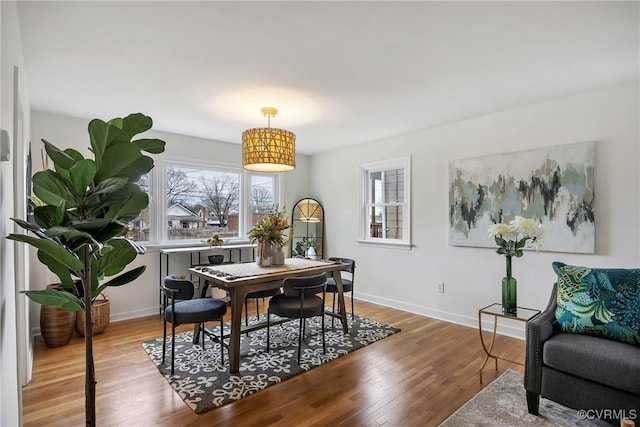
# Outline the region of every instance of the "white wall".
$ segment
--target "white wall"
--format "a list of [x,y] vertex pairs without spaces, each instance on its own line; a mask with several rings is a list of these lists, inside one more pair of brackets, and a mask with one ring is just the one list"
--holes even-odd
[[[134,282],[124,286],[108,289],[105,293],[111,301],[111,317],[113,321],[129,318],[158,313],[159,298],[158,293],[160,276],[158,248],[150,247],[145,255],[138,256],[128,269],[143,265],[147,267],[142,276]],[[75,148],[86,156],[90,155],[88,149],[90,145],[87,129],[90,119],[79,118],[34,111],[32,115],[32,133],[34,164],[34,172],[43,168],[40,159],[41,142],[43,138],[62,149]],[[197,138],[162,132],[150,131],[146,135],[166,140],[166,151],[155,159],[158,167],[165,159],[210,162],[220,162],[237,166],[241,165],[241,145]],[[298,155],[296,159],[296,170],[283,174],[284,205],[290,209],[298,199],[308,196],[308,178],[309,160],[307,156]],[[34,257],[32,265],[32,288],[41,288],[55,280]],[[186,274],[189,262],[188,255],[171,255],[169,272],[179,274]],[[37,328],[39,321],[39,309],[34,309],[31,316],[31,326]],[[133,111],[123,111],[121,115],[127,115]],[[106,121],[112,117],[103,117]]]
[[[518,280],[518,305],[536,308],[545,308],[554,279],[551,262],[557,260],[581,265],[605,267],[639,267],[640,186],[639,167],[639,86],[637,82],[451,124],[314,156],[311,160],[311,194],[318,194],[327,214],[326,224],[328,256],[343,256],[357,259],[356,296],[386,305],[476,327],[478,308],[500,300],[501,282],[505,269],[505,260],[491,249],[448,246],[448,165],[451,160],[586,141],[596,141],[596,255],[541,252],[527,252],[523,258],[514,260],[514,275]],[[360,190],[359,163],[405,156],[412,156],[412,241],[415,246],[411,251],[361,246],[357,242]],[[520,337],[520,326],[502,330]],[[437,282],[445,282],[445,294],[437,293]]]
[[[21,385],[27,382],[30,376],[32,350],[28,336],[27,319],[29,306],[23,296],[16,293],[24,288],[29,276],[27,259],[28,247],[3,238],[10,233],[20,231],[9,218],[24,216],[25,204],[25,189],[24,168],[26,157],[24,141],[28,140],[29,116],[29,108],[27,87],[24,77],[24,64],[15,2],[3,1],[0,5],[1,33],[0,38],[2,56],[0,72],[0,127],[9,133],[11,141],[11,156],[9,161],[0,162],[0,426],[12,426],[21,424]],[[17,68],[18,91],[14,91],[14,72]],[[16,101],[18,108],[13,108]],[[14,97],[14,93],[21,95]]]

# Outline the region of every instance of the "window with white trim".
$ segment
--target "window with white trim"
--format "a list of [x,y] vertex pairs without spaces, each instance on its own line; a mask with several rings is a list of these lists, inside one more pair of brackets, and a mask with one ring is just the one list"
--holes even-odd
[[362,196],[361,229],[359,242],[410,248],[411,244],[410,237],[410,157],[361,164]]
[[156,160],[155,168],[137,182],[140,188],[148,194],[150,202],[148,208],[142,211],[140,216],[129,223],[128,237],[134,240],[161,245],[177,243],[188,244],[196,244],[214,234],[225,240],[244,240],[249,228],[260,219],[261,214],[276,205],[279,200],[279,175],[254,173],[235,166],[204,164],[185,161]]

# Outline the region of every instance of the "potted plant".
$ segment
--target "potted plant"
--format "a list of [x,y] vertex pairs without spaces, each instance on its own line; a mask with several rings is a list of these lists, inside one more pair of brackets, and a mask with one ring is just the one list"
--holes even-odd
[[309,238],[305,238],[306,253],[305,254],[307,258],[313,259],[317,259],[317,250],[319,246],[319,244],[314,236],[310,236]]
[[[222,246],[226,242],[220,238],[218,234],[212,234],[212,236],[206,239],[203,239],[201,242],[207,244],[210,248]],[[218,254],[208,255],[209,264],[216,265],[221,264],[224,260],[224,255]]]
[[[132,139],[137,135],[150,129],[152,125],[151,117],[138,113],[106,122],[96,119],[87,126],[94,159],[84,158],[81,153],[73,149],[62,150],[43,139],[46,152],[55,169],[38,172],[33,176],[33,192],[44,204],[34,207],[33,222],[12,219],[20,226],[32,234],[10,234],[7,238],[34,246],[39,260],[60,279],[62,291],[52,289],[25,291],[26,295],[35,302],[76,312],[84,309],[86,367],[85,386],[85,420],[87,425],[95,425],[95,372],[93,354],[92,304],[101,292],[109,286],[121,286],[138,278],[145,269],[144,265],[122,273],[123,269],[145,250],[138,244],[125,238],[128,222],[136,218],[149,202],[148,196],[136,185],[137,180],[153,168],[154,161],[142,152],[157,154],[164,152],[165,141],[157,139]],[[111,280],[101,283],[104,277],[115,276]]]
[[293,232],[286,233],[285,231],[292,228],[288,223],[286,211],[275,208],[265,214],[261,220],[257,222],[250,231],[248,235],[252,243],[258,243],[258,252],[257,263],[262,266],[275,265],[280,265],[284,264],[284,253],[282,248],[288,244],[293,236]]
[[319,244],[314,236],[308,237],[303,237],[301,241],[297,242],[295,246],[295,250],[293,252],[294,256],[306,257],[312,259],[317,259],[317,252],[316,252],[320,245]]

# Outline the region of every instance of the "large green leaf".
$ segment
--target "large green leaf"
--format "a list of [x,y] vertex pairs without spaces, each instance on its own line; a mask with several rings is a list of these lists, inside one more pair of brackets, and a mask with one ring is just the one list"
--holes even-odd
[[35,233],[44,233],[42,227],[20,219],[10,218],[21,227],[26,230],[31,231]]
[[93,152],[96,160],[96,164],[98,168],[101,166],[102,161],[102,157],[107,144],[108,124],[103,121],[98,119],[95,119],[90,122],[88,126],[88,130],[90,137],[90,141]]
[[131,195],[130,189],[126,186],[120,189],[119,191],[115,192],[106,193],[100,196],[90,198],[92,207],[92,209],[97,209],[101,212],[115,206],[119,206],[124,204],[130,199]]
[[64,150],[65,153],[76,161],[76,162],[84,159],[84,157],[80,152],[76,150],[71,148],[68,148]]
[[45,150],[49,158],[53,161],[56,168],[61,168],[66,170],[70,170],[77,161],[71,157],[66,153],[55,146],[43,138],[42,141],[44,144]]
[[129,199],[124,203],[118,206],[111,206],[106,215],[107,217],[127,222],[134,219],[139,215],[140,211],[148,206],[148,195],[141,190],[140,190],[138,186],[134,184],[129,184],[127,187],[130,195]]
[[103,154],[102,165],[99,165],[96,175],[96,181],[98,182],[116,176],[123,176],[122,171],[124,170],[142,156],[141,152],[137,146],[128,142],[119,142],[107,146]]
[[148,173],[153,168],[154,164],[153,159],[147,156],[141,156],[121,171],[119,175],[127,176],[130,182],[137,182],[140,177]]
[[63,225],[63,224],[66,218],[67,219],[65,202],[61,199],[55,208],[54,216],[53,221],[54,219],[54,224],[59,225]]
[[158,139],[140,139],[132,141],[134,143],[143,151],[154,154],[158,154],[163,152],[165,148],[166,142]]
[[136,135],[151,129],[152,125],[152,119],[149,117],[141,113],[132,113],[123,119],[121,128],[126,135],[131,139]]
[[90,193],[91,196],[100,195],[109,195],[113,193],[117,194],[126,186],[129,180],[125,177],[113,177],[101,181]]
[[98,119],[94,119],[89,123],[88,130],[90,136],[91,146],[94,153],[97,170],[101,169],[105,161],[103,157],[106,150],[110,145],[117,143],[129,143],[125,133],[118,127]]
[[66,225],[69,219],[65,216],[63,211],[63,218],[59,221],[57,214],[58,209],[52,205],[47,205],[45,206],[39,206],[34,209],[34,217],[36,224],[43,228],[49,228],[58,225]]
[[75,199],[59,175],[52,171],[48,170],[35,173],[32,180],[34,194],[46,204],[57,206],[62,201],[66,203],[70,206],[75,206]]
[[50,228],[46,230],[46,235],[53,238],[63,236],[66,240],[71,241],[76,241],[80,240],[84,243],[89,243],[92,239],[92,234],[77,229],[72,227],[55,226]]
[[128,225],[126,223],[112,219],[100,218],[101,219],[90,220],[81,222],[73,223],[72,226],[88,233],[98,242],[105,242],[116,236],[120,236]]
[[72,288],[74,284],[74,281],[70,272],[68,268],[63,264],[58,261],[58,260],[39,250],[37,253],[37,256],[41,263],[42,263],[48,267],[50,271],[57,275],[60,280],[63,287],[68,288]]
[[112,276],[119,273],[130,263],[136,258],[137,254],[135,250],[128,243],[125,239],[114,239],[104,248],[103,255],[99,261],[99,266],[100,274],[107,276]]
[[72,227],[76,229],[91,233],[99,231],[103,229],[109,225],[110,220],[105,218],[97,218],[93,219],[74,221],[71,224]]
[[76,194],[83,197],[86,193],[88,188],[93,182],[96,172],[95,161],[86,159],[78,162],[69,170],[70,174],[70,180],[73,185]]
[[29,244],[35,247],[49,255],[55,258],[68,268],[75,272],[83,270],[83,264],[77,257],[72,254],[64,247],[50,240],[42,239],[20,234],[10,234],[7,238],[12,240],[19,241]]
[[24,291],[22,292],[35,302],[43,305],[59,307],[64,310],[73,312],[82,310],[82,303],[79,298],[69,292],[50,289],[48,290],[42,290]]

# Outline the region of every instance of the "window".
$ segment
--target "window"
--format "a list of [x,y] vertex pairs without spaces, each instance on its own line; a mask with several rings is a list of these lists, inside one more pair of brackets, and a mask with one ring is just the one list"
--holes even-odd
[[362,195],[361,231],[360,242],[382,245],[387,245],[410,248],[410,157],[368,163],[361,165]]
[[257,223],[265,214],[277,204],[275,196],[276,188],[275,184],[276,178],[274,174],[252,174],[251,177],[250,200],[249,201],[250,205],[251,217],[249,226],[251,227]]
[[151,198],[151,174],[149,173],[139,178],[139,179],[136,183],[141,190],[149,196],[149,206],[141,211],[139,216],[132,221],[129,222],[126,237],[135,241],[145,242],[150,240],[150,220]]
[[[244,239],[249,228],[260,219],[261,214],[278,202],[278,175],[251,173],[238,167],[207,165],[185,162],[156,160],[156,165],[149,175],[142,177],[138,182],[139,187],[149,195],[150,203],[148,208],[142,211],[139,217],[129,223],[129,230],[127,236],[137,241],[152,242],[160,244],[173,243],[196,243],[215,234],[226,240],[233,239]],[[164,228],[158,224],[165,224]]]

